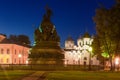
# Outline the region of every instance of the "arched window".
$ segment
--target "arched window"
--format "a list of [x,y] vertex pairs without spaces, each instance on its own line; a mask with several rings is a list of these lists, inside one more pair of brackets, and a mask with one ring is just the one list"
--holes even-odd
[[17,52],[15,48],[15,56]]
[[4,52],[4,49],[1,49],[1,54],[5,53]]
[[10,54],[10,50],[8,48],[7,50],[7,54]]
[[84,60],[87,60],[87,57],[84,57]]
[[84,60],[84,66],[86,66],[86,62]]

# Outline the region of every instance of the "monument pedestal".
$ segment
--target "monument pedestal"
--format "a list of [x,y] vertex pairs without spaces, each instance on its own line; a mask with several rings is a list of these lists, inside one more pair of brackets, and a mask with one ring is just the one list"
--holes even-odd
[[32,47],[31,52],[30,50],[31,54],[30,53],[29,57],[32,57],[30,61],[31,61],[31,64],[63,64],[63,60],[64,56],[62,49],[60,47],[59,42],[49,41],[42,41],[36,44],[36,45]]

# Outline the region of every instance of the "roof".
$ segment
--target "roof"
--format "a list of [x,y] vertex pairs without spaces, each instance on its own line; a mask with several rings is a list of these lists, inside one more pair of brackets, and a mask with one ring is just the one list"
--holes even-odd
[[83,36],[83,38],[90,38],[91,37],[89,33],[87,32],[85,32]]
[[14,44],[23,46],[28,47],[30,48],[31,46],[30,45],[22,44],[17,42],[13,42],[6,38],[7,39],[2,40],[0,43],[1,44]]
[[67,36],[69,37],[65,40],[68,41],[74,41],[71,36]]

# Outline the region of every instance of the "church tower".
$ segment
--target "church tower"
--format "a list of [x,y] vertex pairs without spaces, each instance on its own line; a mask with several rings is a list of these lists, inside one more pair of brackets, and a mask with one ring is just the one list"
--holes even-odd
[[74,39],[73,41],[72,37],[69,36],[65,42],[65,49],[73,49],[75,44],[74,43]]

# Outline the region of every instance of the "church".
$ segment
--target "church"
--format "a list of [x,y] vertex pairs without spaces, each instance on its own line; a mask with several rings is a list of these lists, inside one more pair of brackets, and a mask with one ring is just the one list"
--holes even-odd
[[82,37],[78,38],[77,43],[77,45],[75,45],[75,41],[72,39],[73,38],[69,36],[65,42],[64,55],[65,57],[64,64],[69,65],[90,65],[88,64],[93,65],[99,65],[99,59],[98,61],[96,54],[95,56],[93,52],[92,54],[92,47],[91,46],[93,41],[93,37],[88,34],[90,33],[86,32]]

